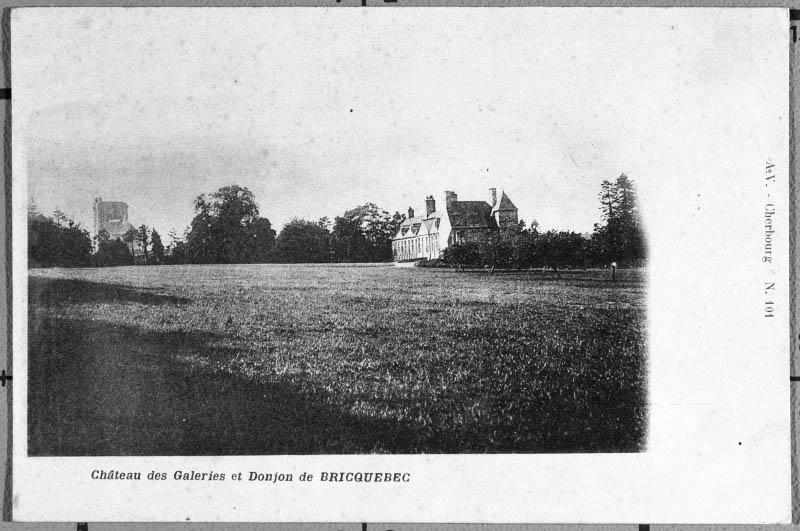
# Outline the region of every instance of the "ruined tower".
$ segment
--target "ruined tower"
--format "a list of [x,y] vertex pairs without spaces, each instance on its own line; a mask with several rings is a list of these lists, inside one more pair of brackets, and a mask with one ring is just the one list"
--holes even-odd
[[105,230],[109,235],[110,239],[122,239],[123,235],[132,227],[128,220],[128,204],[124,202],[113,202],[103,201],[101,197],[96,197],[93,203],[94,234],[98,235],[101,230]]

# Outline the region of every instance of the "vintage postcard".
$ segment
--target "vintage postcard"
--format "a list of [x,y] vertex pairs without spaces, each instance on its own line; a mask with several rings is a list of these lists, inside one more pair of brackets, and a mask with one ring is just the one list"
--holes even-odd
[[333,4],[307,8],[16,8],[11,15],[14,402],[13,517],[18,520],[99,521],[784,522],[790,521],[788,12],[778,9],[639,9],[496,7],[337,7]]

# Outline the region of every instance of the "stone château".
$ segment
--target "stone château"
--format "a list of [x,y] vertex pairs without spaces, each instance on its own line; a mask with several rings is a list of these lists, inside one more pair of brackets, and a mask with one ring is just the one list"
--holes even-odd
[[416,216],[413,208],[409,207],[407,216],[391,243],[394,261],[402,261],[440,258],[443,250],[450,245],[469,243],[484,245],[502,229],[510,228],[518,225],[518,210],[505,192],[501,191],[499,199],[496,188],[491,188],[491,203],[484,201],[459,201],[457,194],[453,191],[445,191],[444,201],[439,201],[439,210],[433,195],[426,197],[425,215]]

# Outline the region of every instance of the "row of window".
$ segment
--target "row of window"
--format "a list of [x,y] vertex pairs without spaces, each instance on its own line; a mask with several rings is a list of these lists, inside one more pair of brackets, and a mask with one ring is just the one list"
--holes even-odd
[[393,242],[393,256],[396,261],[419,258],[438,258],[439,254],[439,241],[437,235],[428,235],[409,239],[397,240]]

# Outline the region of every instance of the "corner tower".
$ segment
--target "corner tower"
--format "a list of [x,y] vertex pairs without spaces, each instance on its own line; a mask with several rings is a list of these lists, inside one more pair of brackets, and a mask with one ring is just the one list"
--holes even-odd
[[518,223],[518,209],[503,190],[500,195],[500,199],[493,204],[492,214],[501,230],[515,227]]

